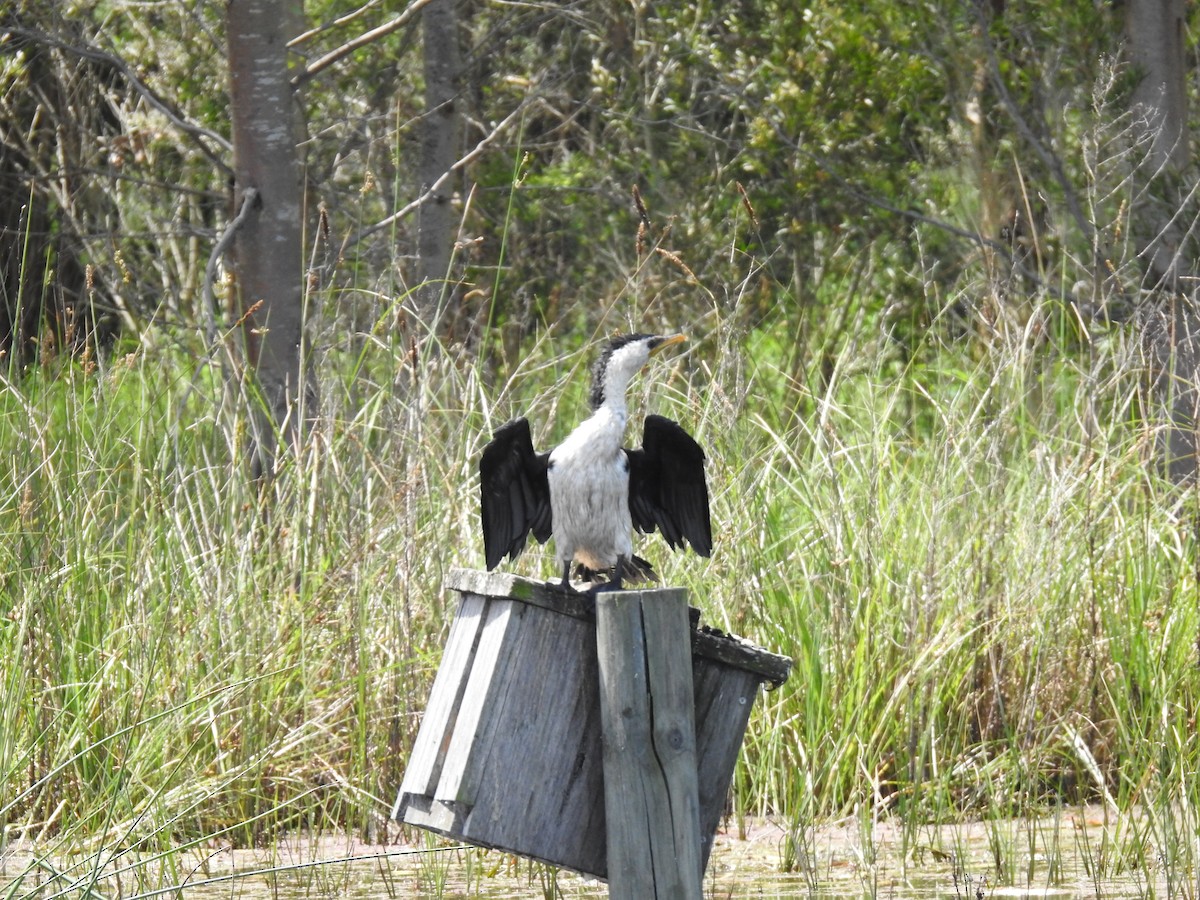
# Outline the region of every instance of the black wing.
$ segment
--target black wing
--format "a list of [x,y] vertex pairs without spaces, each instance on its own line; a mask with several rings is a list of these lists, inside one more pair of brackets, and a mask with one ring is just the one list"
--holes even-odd
[[712,545],[708,495],[704,470],[705,453],[692,437],[678,424],[661,416],[652,415],[645,418],[643,447],[626,451],[629,467],[630,511],[634,526],[644,534],[658,529],[672,548],[682,547],[685,541],[701,556],[710,557]]
[[528,421],[522,417],[505,424],[494,433],[492,441],[484,448],[479,464],[480,480],[481,517],[487,570],[495,568],[506,555],[512,560],[523,550],[530,531],[541,544],[548,540],[551,534],[551,508],[547,472],[549,452],[538,454],[533,448]]

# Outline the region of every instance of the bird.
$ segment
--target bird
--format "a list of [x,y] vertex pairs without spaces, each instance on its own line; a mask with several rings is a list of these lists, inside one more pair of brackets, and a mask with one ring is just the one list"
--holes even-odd
[[688,547],[704,558],[712,554],[712,538],[704,450],[678,423],[657,414],[644,417],[642,446],[630,449],[621,446],[629,417],[625,390],[654,354],[686,341],[686,335],[633,334],[618,335],[607,342],[593,367],[590,397],[591,414],[554,449],[540,452],[534,449],[528,419],[519,416],[496,429],[479,460],[481,521],[487,570],[493,570],[507,557],[512,561],[523,551],[530,533],[541,544],[553,537],[564,589],[571,590],[571,567],[593,586],[589,590],[621,590],[625,582],[658,581],[651,564],[632,553],[633,528],[645,534],[658,530],[672,549]]

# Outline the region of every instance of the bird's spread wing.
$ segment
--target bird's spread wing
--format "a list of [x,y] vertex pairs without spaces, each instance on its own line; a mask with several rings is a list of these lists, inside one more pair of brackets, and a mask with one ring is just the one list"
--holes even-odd
[[505,424],[494,433],[492,441],[484,448],[479,464],[481,503],[481,517],[487,570],[495,568],[506,555],[512,560],[525,548],[527,536],[532,532],[537,541],[544,543],[551,536],[551,507],[547,475],[548,453],[537,453],[533,448],[528,420],[519,418]]
[[679,424],[660,416],[646,416],[642,448],[627,451],[630,479],[630,510],[633,523],[640,532],[648,533],[658,529],[672,548],[683,546],[685,541],[701,556],[710,557],[712,544],[708,496],[704,470],[704,451]]

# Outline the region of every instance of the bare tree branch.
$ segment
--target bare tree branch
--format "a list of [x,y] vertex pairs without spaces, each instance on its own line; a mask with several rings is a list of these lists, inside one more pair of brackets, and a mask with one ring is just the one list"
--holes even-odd
[[218,239],[211,253],[206,266],[202,292],[206,330],[206,337],[211,353],[218,343],[219,337],[215,313],[216,303],[214,287],[218,262],[228,249],[232,242],[238,229],[245,223],[258,198],[258,191],[250,186],[244,192],[242,205],[238,213]]
[[[986,247],[1001,255],[1020,275],[1065,302],[1082,305],[1073,294],[1045,281],[1038,273],[1030,269],[1014,256],[1011,248],[1004,243],[975,232],[957,226],[945,220],[924,214],[915,210],[903,208],[864,190],[839,173],[828,161],[793,143],[796,152],[809,158],[848,194],[865,203],[908,220],[933,227],[953,236],[966,240],[982,248]],[[785,136],[777,129],[781,138],[786,140]]]
[[287,45],[289,49],[294,49],[328,30],[348,24],[361,16],[371,9],[379,5],[384,0],[370,0],[355,10],[326,23],[310,29],[289,41]]
[[432,184],[418,197],[391,215],[377,223],[364,229],[350,239],[349,244],[353,245],[389,226],[413,212],[435,195],[452,175],[472,162],[515,121],[521,116],[532,101],[528,99],[521,103],[489,132],[471,151],[464,156]]
[[[242,205],[238,213],[222,233],[215,244],[207,262],[202,290],[202,300],[205,329],[206,351],[197,364],[192,378],[178,405],[178,421],[184,421],[183,411],[187,408],[188,401],[200,382],[199,376],[204,369],[216,356],[218,352],[223,349],[232,371],[238,370],[238,362],[221,332],[215,313],[216,303],[214,288],[218,262],[229,248],[237,231],[245,224],[258,198],[258,191],[251,186],[244,192]],[[172,429],[178,453],[178,429]],[[225,326],[226,330],[239,327],[235,324]]]
[[229,141],[219,134],[187,121],[183,114],[140,79],[126,62],[117,56],[92,46],[71,44],[37,30],[19,26],[5,25],[0,31],[39,44],[57,49],[79,57],[108,65],[117,71],[138,93],[148,104],[164,116],[178,130],[192,137],[204,156],[227,177],[233,172],[224,159],[207,145],[206,141],[212,141],[227,155],[232,149]]
[[308,66],[304,71],[292,79],[292,87],[297,90],[325,69],[333,65],[345,57],[379,39],[398,30],[408,24],[416,14],[434,0],[414,0],[411,4],[393,20],[363,34],[319,58]]
[[1023,115],[1010,93],[1001,72],[994,45],[989,36],[986,20],[980,6],[976,5],[981,39],[987,53],[988,79],[995,89],[1005,112],[1016,128],[1018,133],[1052,175],[1062,191],[1068,209],[1082,235],[1092,238],[1094,227],[1085,215],[1074,186],[1068,177],[1058,156],[1045,147]]

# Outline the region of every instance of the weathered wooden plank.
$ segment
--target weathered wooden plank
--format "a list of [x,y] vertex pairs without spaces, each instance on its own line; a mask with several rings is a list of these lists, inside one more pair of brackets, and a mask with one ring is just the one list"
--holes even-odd
[[466,682],[465,690],[434,797],[441,801],[473,805],[482,767],[485,763],[493,733],[504,715],[504,696],[512,684],[507,670],[518,663],[510,651],[513,634],[521,625],[527,607],[501,599],[490,598],[484,616],[484,621]]
[[[447,578],[447,587],[460,592],[507,598],[580,619],[595,620],[594,597],[562,589],[557,582],[542,582],[511,574],[462,569],[452,569]],[[789,677],[792,661],[788,657],[772,653],[742,638],[706,626],[697,629],[693,637],[693,654],[713,659],[761,674],[763,680],[773,684],[782,684]],[[689,619],[695,627],[698,623],[699,610],[689,607]]]
[[[462,832],[467,839],[502,840],[507,847],[541,859],[552,853],[554,863],[597,875],[604,874],[603,790],[594,625],[584,620],[532,611],[538,627],[523,627],[510,651],[522,663],[508,671],[513,687],[505,698],[504,728],[496,730],[490,750],[488,767]],[[512,776],[520,771],[519,784]]]
[[685,593],[679,590],[615,592],[598,596],[596,603],[608,871],[610,897],[627,900],[670,897],[688,900],[701,897],[700,839],[696,778],[691,653]]
[[760,688],[760,677],[756,674],[711,660],[698,660],[694,670],[694,687],[696,726],[698,783],[703,864],[706,868],[716,831],[725,809],[731,780],[753,706]]
[[452,569],[447,578],[447,587],[454,590],[510,599],[529,605],[540,607],[562,615],[594,621],[594,600],[589,595],[565,590],[556,582],[542,582],[507,573],[459,569]]
[[[653,867],[649,859],[639,858],[639,845],[648,845],[651,836],[647,834],[653,810],[666,805],[665,788],[653,794],[654,781],[643,787],[649,763],[637,752],[650,742],[649,698],[645,694],[646,665],[644,640],[635,640],[641,629],[641,609],[635,597],[613,595],[604,602],[597,624],[597,649],[600,671],[600,696],[605,784],[606,832],[610,898],[644,900],[655,896]],[[621,872],[619,886],[610,875]]]
[[[558,580],[549,582],[537,581],[513,574],[462,569],[452,569],[447,578],[447,587],[454,590],[512,599],[527,605],[539,607],[556,613],[595,622],[595,595],[562,588]],[[689,607],[689,620],[693,627],[698,627],[700,613],[698,609]]]
[[652,718],[654,759],[663,776],[669,800],[669,809],[657,811],[664,832],[668,827],[672,836],[668,856],[654,853],[656,886],[668,884],[668,890],[659,890],[658,897],[700,898],[704,868],[701,862],[701,848],[690,626],[685,591],[674,591],[678,598],[639,592],[647,654],[648,684]]
[[409,794],[403,796],[402,802],[398,804],[399,814],[393,817],[412,826],[419,827],[453,837],[460,835],[467,812],[461,805],[436,801],[432,797]]
[[793,661],[788,657],[772,653],[742,638],[705,626],[695,631],[692,638],[694,655],[718,661],[761,676],[761,680],[775,686],[781,685],[789,678]]
[[442,660],[435,677],[428,705],[424,714],[392,816],[398,819],[403,817],[402,807],[407,796],[428,796],[434,794],[455,722],[467,685],[467,673],[477,645],[487,601],[485,596],[467,593],[462,595],[457,615],[451,625]]

